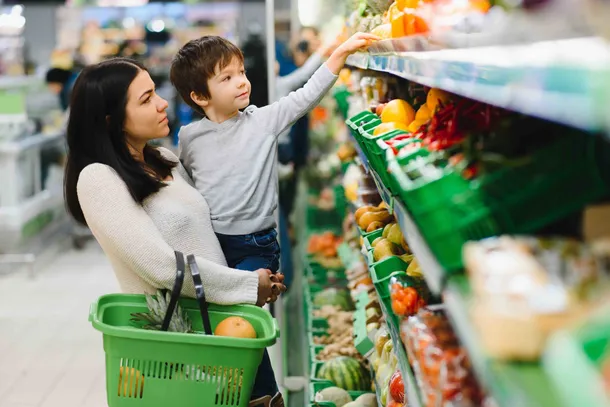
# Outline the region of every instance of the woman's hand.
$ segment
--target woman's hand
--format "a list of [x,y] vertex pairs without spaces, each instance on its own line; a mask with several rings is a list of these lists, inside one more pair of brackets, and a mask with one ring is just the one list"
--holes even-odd
[[257,303],[256,305],[261,307],[267,303],[272,303],[276,301],[280,295],[286,291],[286,287],[283,283],[284,279],[284,275],[280,273],[274,275],[269,269],[258,269],[256,272],[259,278],[258,297]]
[[266,269],[259,269],[255,271],[258,275],[259,282],[258,287],[258,296],[256,305],[261,307],[267,303],[268,298],[272,297],[273,293],[273,283],[271,279],[272,274],[270,270]]
[[271,297],[267,301],[267,303],[274,303],[282,293],[286,292],[287,288],[283,283],[284,281],[284,276],[281,272],[276,274],[271,274],[270,278],[272,282],[272,293]]

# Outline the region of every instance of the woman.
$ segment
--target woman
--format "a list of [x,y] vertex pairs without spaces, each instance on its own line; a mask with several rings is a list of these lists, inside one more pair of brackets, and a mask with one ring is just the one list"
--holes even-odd
[[[123,292],[130,293],[154,293],[158,288],[172,289],[176,270],[174,250],[195,255],[201,272],[207,300],[213,303],[226,305],[242,303],[262,305],[277,300],[269,270],[259,269],[255,273],[228,268],[221,248],[212,228],[209,208],[204,198],[196,191],[175,155],[165,149],[152,147],[147,144],[150,140],[166,137],[169,133],[166,111],[168,103],[156,94],[154,84],[145,68],[137,62],[123,58],[116,58],[85,68],[77,80],[73,92],[67,134],[69,151],[65,181],[65,193],[69,211],[76,220],[89,226],[111,263]],[[181,294],[188,297],[195,297],[193,280],[186,278]],[[286,287],[279,283],[280,292]]]

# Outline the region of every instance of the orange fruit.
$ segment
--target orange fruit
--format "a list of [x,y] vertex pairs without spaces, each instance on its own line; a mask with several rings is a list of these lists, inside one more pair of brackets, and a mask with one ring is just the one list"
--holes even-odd
[[378,126],[375,129],[373,133],[374,136],[379,136],[393,130],[399,129],[404,131],[408,131],[408,126],[406,124],[399,122],[391,122],[387,123],[382,123]]
[[414,110],[405,100],[395,99],[386,104],[383,110],[381,117],[382,122],[386,123],[395,122],[402,123],[407,126],[414,120],[415,116]]
[[214,332],[214,335],[219,336],[254,339],[258,337],[253,327],[248,321],[241,317],[236,316],[232,316],[225,319],[218,324]]

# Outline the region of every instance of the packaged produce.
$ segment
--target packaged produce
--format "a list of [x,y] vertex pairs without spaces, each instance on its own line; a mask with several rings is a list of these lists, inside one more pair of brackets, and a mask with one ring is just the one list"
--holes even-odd
[[391,278],[389,285],[392,310],[398,317],[406,317],[417,314],[417,312],[428,304],[429,294],[428,290],[423,279],[419,278],[412,278],[406,275],[399,275]]
[[458,402],[460,406],[481,406],[483,395],[473,375],[467,353],[460,345],[442,309],[436,308],[423,308],[417,315],[404,319],[401,325],[401,337],[406,346],[409,359],[414,369],[421,393],[424,406],[429,407],[448,405]]
[[516,360],[535,360],[539,358],[550,333],[582,318],[598,306],[610,293],[610,270],[607,266],[607,255],[593,251],[592,247],[576,241],[563,239],[548,239],[504,236],[464,245],[464,258],[466,267],[471,279],[475,300],[472,310],[473,318],[478,329],[484,346],[489,354],[497,358]]

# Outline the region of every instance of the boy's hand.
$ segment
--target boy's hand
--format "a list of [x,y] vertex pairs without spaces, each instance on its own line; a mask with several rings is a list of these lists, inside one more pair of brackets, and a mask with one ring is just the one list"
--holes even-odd
[[382,39],[374,34],[358,32],[351,37],[337,48],[336,52],[340,53],[345,54],[346,57],[358,51],[363,50],[367,48],[373,43]]
[[367,48],[376,41],[382,40],[381,38],[375,35],[367,33],[360,33],[355,34],[336,49],[327,62],[327,67],[337,76],[345,64],[345,63],[348,56],[356,52]]

